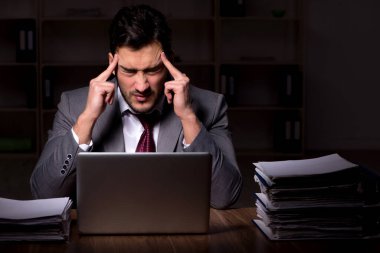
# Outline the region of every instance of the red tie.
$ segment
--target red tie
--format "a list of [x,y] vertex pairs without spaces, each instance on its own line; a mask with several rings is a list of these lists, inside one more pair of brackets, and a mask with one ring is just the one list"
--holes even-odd
[[136,114],[137,118],[139,119],[141,123],[144,128],[144,130],[141,136],[136,149],[136,152],[156,152],[155,144],[154,142],[153,135],[154,117],[151,115],[140,114]]

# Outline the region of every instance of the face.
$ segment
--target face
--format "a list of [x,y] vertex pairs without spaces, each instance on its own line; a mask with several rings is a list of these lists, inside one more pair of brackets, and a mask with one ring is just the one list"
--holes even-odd
[[[134,111],[141,113],[149,112],[155,105],[163,94],[164,87],[164,83],[166,79],[167,71],[160,57],[162,50],[160,43],[152,43],[138,50],[134,50],[128,47],[124,46],[117,49],[116,52],[119,58],[117,67],[116,74],[121,92],[125,100]],[[112,54],[109,54],[109,61],[111,62],[113,58]]]

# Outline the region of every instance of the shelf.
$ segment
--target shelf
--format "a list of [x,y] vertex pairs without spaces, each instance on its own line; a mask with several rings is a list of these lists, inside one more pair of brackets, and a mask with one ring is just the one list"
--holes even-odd
[[98,21],[103,22],[110,23],[112,19],[111,17],[42,17],[40,21],[43,25],[50,22],[58,22],[56,23],[63,22],[69,22],[67,23],[74,22],[100,22]]
[[0,118],[5,119],[0,126],[0,153],[18,153],[22,154],[27,153],[36,153],[38,144],[37,133],[37,110],[30,110],[10,108],[10,110],[0,110]]
[[220,12],[221,16],[226,17],[245,17],[268,18],[278,19],[295,18],[300,17],[300,5],[299,7],[301,1],[297,0],[268,0],[254,1],[245,0],[241,1],[220,1]]
[[229,110],[228,113],[230,129],[233,143],[237,151],[238,150],[271,150],[272,153],[300,153],[303,149],[303,129],[302,112],[298,111],[294,111],[282,110],[278,111],[270,110],[247,110],[237,111]]
[[[261,160],[260,161],[268,157],[273,158],[274,160],[278,160],[280,158],[290,159],[291,158],[297,158],[301,157],[305,154],[303,153],[298,153],[300,152],[294,153],[290,153],[280,152],[268,149],[237,149],[235,152],[238,157],[241,156],[247,156],[252,157],[252,159],[256,158]],[[260,160],[252,160],[252,162],[256,162]]]
[[245,21],[252,22],[250,21],[255,22],[300,22],[300,19],[298,18],[280,17],[279,18],[273,17],[262,17],[248,16],[244,16],[242,17],[222,17],[219,19],[223,22],[236,21],[242,21],[247,22]]
[[2,4],[0,10],[0,17],[1,17],[0,21],[3,20],[13,20],[31,18],[36,18],[38,17],[37,13],[37,8],[38,0],[12,0],[10,1],[2,1]]
[[275,106],[255,106],[250,105],[246,106],[231,106],[227,109],[232,112],[247,111],[297,111],[302,112],[304,109],[301,107],[293,107]]
[[260,57],[248,57],[238,60],[223,60],[220,65],[225,65],[246,66],[260,66],[264,65],[271,66],[291,66],[291,65],[295,66],[299,65],[299,61],[277,61],[272,57],[267,57],[264,56]]
[[286,23],[278,23],[272,22],[264,23],[250,22],[249,29],[247,29],[247,21],[241,20],[238,22],[226,22],[222,24],[221,31],[221,39],[220,43],[221,53],[221,62],[243,62],[242,58],[249,62],[255,62],[257,61],[265,63],[290,62],[298,62],[298,51],[297,42],[298,30],[294,26],[290,26]]
[[0,75],[1,77],[0,88],[2,92],[0,94],[0,108],[27,108],[32,109],[37,107],[37,68],[33,65],[24,65],[16,66],[0,66]]
[[58,111],[57,110],[56,108],[51,108],[49,109],[42,109],[42,114],[54,114]]
[[[88,67],[92,66],[96,67],[103,66],[107,66],[108,64],[108,60],[103,60],[105,61],[100,61],[96,62],[92,61],[82,61],[84,62],[76,61],[67,61],[63,62],[59,61],[53,61],[45,62],[41,64],[41,67],[59,67],[80,66],[84,66],[82,67],[88,66]],[[177,62],[179,61],[173,61],[173,64],[177,66],[202,66],[207,67],[216,65],[214,61],[183,61]],[[28,66],[35,65],[37,64],[11,64],[11,66]],[[10,64],[5,64],[3,65],[7,66]],[[0,61],[0,65],[1,67],[1,63]]]
[[20,160],[27,159],[31,159],[36,160],[38,157],[40,155],[36,152],[3,152],[5,153],[0,152],[0,159],[3,161],[7,159],[13,160],[15,159]]
[[210,17],[177,17],[173,17],[167,18],[168,23],[181,22],[214,22],[215,20],[215,18],[210,16]]
[[12,64],[37,63],[36,54],[36,19],[27,19],[19,18],[21,19],[5,20],[1,20],[2,26],[0,26],[0,48],[3,50],[0,50],[0,62],[6,64],[10,63]]
[[[83,22],[81,21],[87,22],[98,21],[111,22],[113,17],[107,17],[103,16],[97,17],[79,17],[81,16],[75,17],[71,17],[67,16],[69,17],[45,17],[41,18],[41,22],[43,23],[48,22]],[[186,17],[170,17],[172,18],[167,18],[168,23],[183,22],[214,22],[214,17],[198,17],[194,18]]]
[[214,49],[215,38],[214,37],[214,24],[210,23],[207,23],[200,25],[196,22],[183,22],[181,23],[175,22],[170,24],[172,31],[173,35],[175,34],[172,39],[173,50],[177,61],[184,62],[212,62],[215,60]]
[[210,66],[214,66],[215,64],[215,62],[213,61],[183,61],[179,62],[175,61],[172,63],[177,66],[206,66],[204,67]]
[[[138,0],[132,1],[122,0],[106,1],[100,0],[86,1],[68,0],[58,3],[48,0],[6,0],[5,5],[0,11],[0,34],[0,65],[0,76],[2,76],[0,99],[0,114],[9,121],[6,126],[0,126],[0,133],[7,136],[16,136],[16,132],[21,132],[23,136],[33,139],[33,151],[19,155],[25,156],[38,154],[47,139],[47,132],[51,127],[59,100],[62,92],[88,85],[89,81],[104,71],[108,64],[108,28],[113,17],[120,7],[129,4],[145,3],[159,10],[166,16],[172,31],[172,42],[174,54],[173,64],[190,78],[193,85],[225,94],[229,107],[228,112],[233,141],[238,155],[250,155],[284,157],[289,157],[303,153],[304,103],[302,29],[302,0],[285,0],[245,1],[244,9],[226,9],[230,12],[235,10],[235,16],[222,16],[219,8],[228,1],[216,0],[187,0],[183,1],[163,0]],[[287,118],[294,123],[296,118],[301,128],[297,152],[290,146],[289,152],[279,151],[277,138],[284,138],[277,129]],[[19,39],[18,34],[19,24],[35,24],[36,38],[35,58],[20,59],[18,52]],[[285,10],[283,17],[273,17],[273,9]],[[292,95],[288,95],[290,85],[292,89]],[[20,119],[20,114],[28,120]]]
[[42,67],[40,68],[53,67],[105,67],[103,66],[107,67],[108,63],[108,61],[104,60],[105,61],[100,61],[96,62],[92,61],[82,61],[84,62],[76,61],[68,61],[62,62],[58,61],[54,62],[53,61],[49,62],[45,62],[40,65]]
[[23,107],[0,107],[0,113],[5,112],[23,113],[33,113],[37,114],[38,112],[38,110],[36,109],[27,108]]
[[107,39],[108,35],[108,23],[100,21],[92,21],[90,22],[73,22],[69,23],[57,22],[50,22],[46,23],[42,26],[41,51],[41,63],[50,62],[76,62],[80,63],[85,62],[93,62],[98,63],[103,61],[108,62],[107,53],[109,52]]
[[301,108],[303,104],[303,95],[302,74],[298,65],[221,65],[220,72],[220,91],[225,94],[230,106],[243,107],[269,108],[278,107],[290,107]]
[[63,63],[65,64],[51,65],[45,65],[41,70],[41,88],[40,92],[42,105],[42,109],[49,109],[54,107],[58,103],[60,99],[61,93],[65,91],[82,87],[89,85],[90,80],[96,77],[105,70],[107,64],[97,65],[91,65],[71,64]]
[[36,67],[38,66],[37,63],[29,63],[13,62],[0,62],[0,67],[26,67],[24,66],[29,67]]

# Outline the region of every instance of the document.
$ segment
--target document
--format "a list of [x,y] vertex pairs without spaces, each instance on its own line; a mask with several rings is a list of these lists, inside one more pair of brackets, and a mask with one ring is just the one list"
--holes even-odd
[[256,200],[257,216],[253,221],[267,237],[273,240],[326,239],[345,239],[350,238],[359,239],[380,237],[380,227],[377,222],[380,218],[380,197],[376,191],[380,183],[380,179],[357,165],[348,161],[337,154],[334,154],[311,159],[253,163],[256,167],[254,179],[260,186],[260,193],[255,193]]
[[31,200],[17,200],[4,198],[0,198],[0,241],[36,241],[67,240],[69,236],[70,228],[70,213],[72,202],[67,196],[62,198],[41,199]]
[[265,181],[268,186],[272,186],[275,182],[275,180],[280,178],[303,177],[309,177],[311,176],[327,174],[344,170],[351,168],[357,167],[357,165],[348,161],[337,154],[333,154],[325,156],[309,159],[291,160],[281,161],[267,162],[263,162],[253,163],[256,167],[256,171]]

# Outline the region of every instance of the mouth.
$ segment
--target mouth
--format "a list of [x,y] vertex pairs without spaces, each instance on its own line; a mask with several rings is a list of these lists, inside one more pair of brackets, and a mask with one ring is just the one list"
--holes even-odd
[[151,95],[151,93],[143,94],[139,93],[135,93],[133,94],[137,102],[143,103],[148,101]]
[[137,101],[141,103],[145,102],[149,99],[148,98],[147,96],[135,95],[136,102]]

